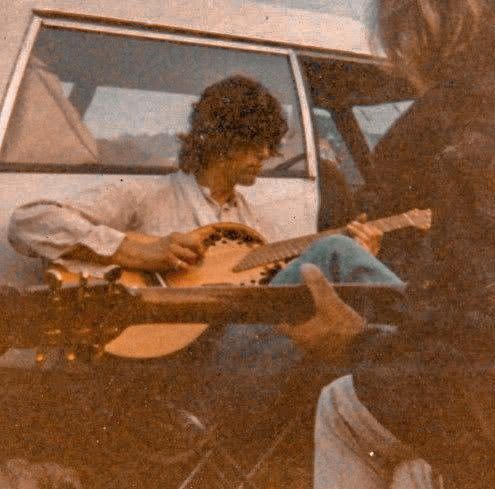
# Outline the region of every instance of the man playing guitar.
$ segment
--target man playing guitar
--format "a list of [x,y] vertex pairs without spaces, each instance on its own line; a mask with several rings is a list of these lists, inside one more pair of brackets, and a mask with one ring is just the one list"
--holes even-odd
[[[133,269],[155,271],[186,269],[200,258],[203,252],[202,241],[205,234],[194,232],[196,228],[222,221],[237,222],[251,226],[272,242],[274,236],[272,223],[264,222],[264,216],[256,216],[249,203],[235,189],[236,185],[253,185],[265,159],[275,154],[287,127],[279,102],[257,82],[239,76],[235,76],[210,86],[195,106],[190,117],[191,131],[182,137],[182,146],[179,158],[179,171],[171,175],[163,176],[153,185],[126,181],[121,185],[108,185],[85,192],[77,197],[63,202],[43,201],[30,203],[21,207],[14,213],[9,232],[9,240],[19,252],[58,261],[70,267],[76,267],[69,260],[98,264],[114,264]],[[353,224],[350,228],[358,240],[365,248],[376,249],[377,231],[371,227]]]

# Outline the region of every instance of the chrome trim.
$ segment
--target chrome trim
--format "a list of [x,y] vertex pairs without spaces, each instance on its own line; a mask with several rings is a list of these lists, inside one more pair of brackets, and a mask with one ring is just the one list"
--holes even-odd
[[20,51],[15,64],[6,92],[3,102],[0,115],[0,153],[4,142],[7,129],[13,110],[17,97],[20,85],[21,85],[31,52],[42,23],[42,19],[38,16],[34,15],[26,34]]
[[304,131],[306,148],[308,177],[314,179],[317,177],[317,153],[312,120],[311,115],[311,107],[309,102],[303,75],[296,52],[290,50],[289,57],[294,76],[294,79],[300,104],[302,122]]
[[349,53],[338,51],[332,51],[310,50],[302,48],[300,49],[295,49],[298,56],[300,56],[315,59],[319,59],[332,60],[362,64],[368,64],[380,66],[389,66],[390,64],[386,57],[375,55],[370,55],[358,53]]
[[276,54],[288,56],[291,50],[281,48],[262,46],[245,42],[239,42],[216,39],[210,39],[200,36],[177,34],[149,31],[143,29],[127,27],[117,27],[91,22],[46,18],[43,21],[43,26],[68,29],[117,35],[129,37],[170,41],[177,42],[184,44],[199,44],[205,46],[227,48],[271,54]]

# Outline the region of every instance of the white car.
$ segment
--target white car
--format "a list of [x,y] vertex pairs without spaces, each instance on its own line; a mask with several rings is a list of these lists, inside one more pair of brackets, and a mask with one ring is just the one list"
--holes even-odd
[[[407,105],[394,103],[409,98],[408,87],[382,72],[383,58],[370,52],[366,30],[359,22],[348,18],[251,2],[217,1],[213,10],[207,2],[154,0],[140,2],[104,0],[18,0],[4,5],[4,29],[0,60],[0,188],[0,282],[23,286],[41,282],[41,262],[17,255],[6,241],[6,226],[13,207],[36,198],[57,198],[98,183],[131,178],[157,178],[176,169],[178,145],[176,134],[187,130],[189,108],[206,86],[236,72],[259,80],[282,102],[290,127],[281,147],[282,155],[267,162],[263,176],[254,187],[243,189],[251,202],[278,224],[279,235],[288,238],[317,231],[319,205],[331,191],[331,186],[320,190],[319,177],[325,169],[324,161],[339,159],[340,169],[353,189],[366,180],[368,150]],[[323,216],[326,224],[332,224],[332,216]],[[327,214],[332,209],[322,205]]]
[[[0,283],[21,287],[43,283],[43,265],[39,259],[18,255],[7,242],[7,224],[14,208],[34,199],[58,199],[97,184],[134,179],[156,179],[177,169],[178,133],[187,131],[190,106],[207,86],[232,74],[244,74],[261,82],[281,101],[290,127],[281,145],[281,155],[269,160],[255,186],[241,189],[260,212],[270,214],[280,236],[291,238],[315,232],[338,221],[335,168],[354,191],[370,177],[369,151],[411,102],[411,88],[382,69],[387,60],[369,50],[369,34],[362,24],[349,18],[241,0],[13,0],[3,3],[0,48]],[[0,367],[36,367],[36,350],[11,349],[0,358]],[[307,436],[306,444],[310,451],[309,434],[295,421],[288,432],[284,426],[284,437]],[[284,457],[279,469],[285,473],[296,457]],[[266,439],[276,448],[280,435],[265,434]],[[241,454],[228,462],[245,461],[245,446],[240,443]],[[252,470],[268,465],[264,454]],[[144,419],[131,419],[130,424],[138,426]],[[253,486],[246,478],[243,487]],[[146,432],[154,438],[153,427]]]

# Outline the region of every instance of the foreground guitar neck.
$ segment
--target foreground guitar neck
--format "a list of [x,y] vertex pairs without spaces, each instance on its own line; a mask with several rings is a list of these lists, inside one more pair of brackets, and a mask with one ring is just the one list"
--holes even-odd
[[[272,287],[209,287],[185,289],[175,289],[155,287],[133,291],[147,306],[136,313],[133,320],[142,322],[144,309],[146,309],[146,322],[162,321],[175,322],[204,322],[225,324],[230,323],[298,323],[309,319],[314,313],[314,304],[309,289],[304,285],[289,286],[289,285]],[[357,307],[364,302],[378,304],[389,303],[401,297],[405,290],[405,285],[375,284],[334,284],[335,290],[344,301]]]
[[[43,286],[19,292],[8,287],[0,287],[0,351],[10,347],[61,346],[87,345],[100,350],[131,324],[182,323],[202,323],[217,324],[240,323],[298,323],[308,319],[314,314],[314,305],[309,289],[305,285],[268,287],[211,287],[170,289],[158,287],[129,289],[124,286],[104,283],[81,287],[77,285],[63,286],[56,290]],[[363,301],[384,304],[394,301],[404,293],[404,287],[386,284],[340,284],[335,286],[337,293],[348,303],[358,308]]]

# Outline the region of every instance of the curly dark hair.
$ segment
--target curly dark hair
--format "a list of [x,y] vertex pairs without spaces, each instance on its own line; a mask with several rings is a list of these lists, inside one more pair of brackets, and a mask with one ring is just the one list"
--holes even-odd
[[178,136],[182,141],[179,157],[179,167],[187,173],[196,174],[216,157],[229,158],[237,151],[247,149],[256,149],[266,145],[274,156],[282,138],[288,129],[279,101],[261,84],[244,76],[237,75],[225,79],[206,88],[197,103],[193,104],[193,110],[189,117],[190,132]]

